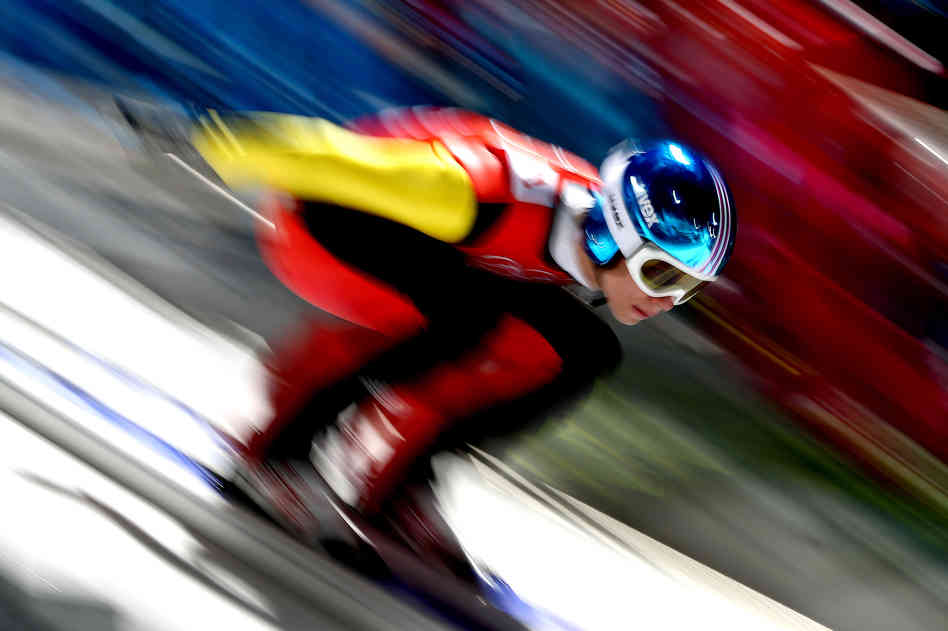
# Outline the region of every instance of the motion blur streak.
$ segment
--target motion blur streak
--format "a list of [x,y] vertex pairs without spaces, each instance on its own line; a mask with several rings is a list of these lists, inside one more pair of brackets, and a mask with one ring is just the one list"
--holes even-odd
[[[449,455],[438,456],[434,463],[436,493],[445,518],[487,584],[503,576],[504,593],[538,606],[562,622],[546,624],[538,628],[564,629],[612,628],[616,621],[633,616],[644,625],[670,628],[773,629],[824,630],[822,626],[671,550],[568,496],[554,497],[535,487],[495,459],[482,452],[467,459]],[[550,550],[557,550],[556,563],[559,571],[583,578],[577,583],[564,583],[544,562]],[[640,596],[633,603],[626,597],[630,589]]]
[[267,219],[262,215],[239,200],[222,188],[209,180],[175,155],[167,152],[166,156],[176,164],[189,173],[207,185],[212,190],[219,193],[239,208],[247,213],[271,229],[275,228],[273,222]]
[[819,0],[825,5],[852,23],[868,35],[874,38],[914,63],[927,70],[939,74],[944,72],[944,67],[942,63],[887,27],[857,5],[849,0]]
[[948,158],[947,158],[932,147],[923,140],[916,137],[914,140],[917,142],[941,161],[947,165],[948,165]]
[[[189,456],[218,471],[227,464],[226,453],[212,425],[254,414],[265,414],[266,402],[254,398],[254,383],[261,384],[262,368],[248,351],[209,331],[189,327],[183,314],[178,315],[179,323],[137,301],[25,227],[5,217],[0,222],[0,244],[4,263],[13,267],[23,260],[32,264],[5,279],[0,314],[0,339],[58,380],[81,392],[85,402],[105,405],[116,418],[125,418],[171,445],[185,446]],[[124,430],[103,426],[92,413],[90,430],[131,446]],[[63,399],[63,391],[48,381],[43,398],[51,403]],[[37,292],[32,288],[55,282],[67,284],[59,295]],[[20,374],[7,372],[12,366],[3,366],[8,380],[41,385]],[[173,478],[195,491],[192,475],[175,473]],[[193,356],[190,376],[177,360],[182,356]],[[121,322],[135,322],[134,331]],[[201,387],[193,387],[198,374]],[[140,357],[147,356],[150,361],[142,364]]]

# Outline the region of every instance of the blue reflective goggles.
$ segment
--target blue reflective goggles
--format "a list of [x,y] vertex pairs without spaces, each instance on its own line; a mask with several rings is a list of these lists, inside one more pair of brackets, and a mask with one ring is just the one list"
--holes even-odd
[[[643,292],[654,297],[672,296],[677,304],[681,304],[696,295],[712,278],[706,277],[696,277],[686,270],[679,260],[650,242],[643,240],[641,247],[631,256],[625,262],[631,277]],[[603,213],[602,199],[597,193],[593,192],[596,203],[585,216],[582,224],[584,249],[596,265],[602,267],[609,266],[623,257],[620,248],[611,233]]]

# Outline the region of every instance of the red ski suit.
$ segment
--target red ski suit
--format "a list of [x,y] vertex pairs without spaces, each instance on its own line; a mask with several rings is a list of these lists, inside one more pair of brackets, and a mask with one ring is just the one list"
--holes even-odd
[[[340,414],[337,424],[314,446],[313,463],[342,499],[363,510],[376,508],[408,467],[452,421],[522,396],[554,381],[563,369],[564,359],[546,337],[528,322],[508,312],[470,349],[405,380],[369,387],[369,396]],[[461,253],[467,266],[516,281],[561,285],[577,282],[550,256],[549,245],[557,204],[565,187],[599,187],[598,173],[588,162],[562,149],[530,138],[494,120],[457,109],[415,108],[390,111],[356,122],[350,129],[363,134],[442,143],[467,173],[479,204],[477,226],[466,239],[452,246]],[[249,454],[260,459],[311,395],[357,373],[366,363],[424,332],[431,323],[429,314],[411,295],[333,253],[320,242],[320,233],[305,222],[302,202],[274,196],[264,208],[277,229],[259,232],[259,242],[266,261],[281,280],[302,298],[346,322],[327,325],[324,320],[308,326],[274,354],[271,364],[273,376],[271,398],[275,413],[270,423],[250,438]]]

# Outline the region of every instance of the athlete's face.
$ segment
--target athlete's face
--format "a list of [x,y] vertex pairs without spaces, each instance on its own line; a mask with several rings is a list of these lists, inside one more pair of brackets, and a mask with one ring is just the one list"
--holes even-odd
[[653,316],[666,312],[674,306],[674,299],[670,297],[654,298],[644,293],[630,275],[624,261],[620,260],[607,267],[597,267],[586,253],[581,241],[577,241],[576,247],[579,254],[578,259],[587,279],[592,277],[607,299],[610,310],[616,319],[623,324],[632,325]]
[[653,316],[666,312],[674,306],[674,301],[672,297],[657,298],[649,296],[643,292],[632,278],[623,262],[619,260],[617,264],[604,268],[594,268],[594,274],[599,285],[608,301],[608,305],[615,318],[620,322],[627,325],[632,325]]

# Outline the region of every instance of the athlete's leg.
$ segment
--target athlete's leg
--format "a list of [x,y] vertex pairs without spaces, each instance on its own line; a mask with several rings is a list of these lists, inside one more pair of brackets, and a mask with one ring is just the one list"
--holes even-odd
[[[269,391],[272,413],[260,426],[248,428],[234,439],[243,455],[252,460],[260,460],[297,416],[311,396],[354,374],[364,364],[389,349],[419,333],[426,324],[426,319],[408,296],[397,289],[332,253],[310,233],[306,220],[309,213],[305,205],[286,197],[271,196],[262,207],[274,224],[274,229],[262,228],[258,238],[263,256],[275,274],[304,299],[339,318],[315,315],[275,345],[275,350],[267,359],[270,378]],[[327,230],[327,238],[345,241],[344,237]]]
[[[547,396],[575,391],[617,357],[617,343],[605,323],[555,287],[537,288],[467,269],[455,250],[385,221],[355,213],[317,206],[304,216],[329,253],[339,260],[409,297],[425,318],[423,333],[388,350],[359,373],[374,379],[365,379],[370,395],[354,403],[314,444],[313,455],[320,471],[345,500],[363,509],[376,509],[419,456],[429,449],[435,439],[460,419],[526,399],[537,409],[556,397]],[[284,373],[299,373],[324,359],[318,331],[283,358]],[[370,358],[357,352],[339,360],[350,368]],[[294,486],[296,494],[306,493],[305,485],[286,484],[283,476],[269,476],[284,487]],[[501,315],[510,307],[516,315]]]
[[[395,359],[402,374],[423,371],[434,361],[460,354],[490,328],[497,316],[495,306],[481,298],[480,277],[465,266],[463,257],[452,247],[391,221],[331,205],[312,203],[304,204],[275,196],[267,203],[267,212],[277,227],[272,231],[264,229],[260,236],[261,249],[274,272],[292,289],[319,308],[341,318],[314,317],[275,346],[275,351],[269,358],[272,417],[246,437],[247,455],[260,460],[288,430],[302,414],[320,416],[319,409],[331,410],[332,405],[307,405],[315,394],[326,400],[325,392],[352,377],[366,363],[411,340],[421,337]],[[298,419],[318,423],[320,418]]]
[[335,423],[313,442],[312,459],[318,471],[344,501],[365,512],[377,509],[418,458],[427,451],[438,436],[455,422],[484,409],[516,399],[553,381],[561,369],[562,361],[550,344],[533,328],[522,320],[506,314],[479,342],[477,346],[454,358],[439,362],[425,372],[408,379],[389,382],[369,382],[370,394],[344,411]]

